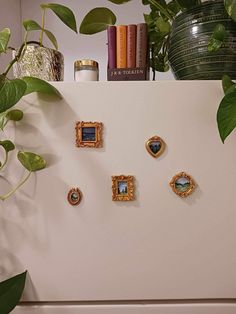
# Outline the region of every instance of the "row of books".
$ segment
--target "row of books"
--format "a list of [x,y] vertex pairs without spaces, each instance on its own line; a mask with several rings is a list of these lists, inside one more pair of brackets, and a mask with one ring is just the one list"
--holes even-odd
[[121,68],[135,68],[146,67],[147,63],[147,48],[148,44],[147,39],[147,23],[142,23],[135,25],[127,25],[109,26],[107,30],[108,40],[108,69]]

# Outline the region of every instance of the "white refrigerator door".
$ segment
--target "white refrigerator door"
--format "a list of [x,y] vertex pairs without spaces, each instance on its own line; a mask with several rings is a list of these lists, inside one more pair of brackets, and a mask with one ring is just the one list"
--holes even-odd
[[[22,104],[25,114],[24,121],[17,123],[15,137],[18,148],[43,154],[49,166],[44,170],[32,175],[29,181],[11,198],[0,204],[1,242],[0,250],[1,262],[1,280],[27,268],[28,278],[23,301],[153,300],[236,298],[236,251],[235,247],[236,231],[235,185],[236,175],[236,137],[233,133],[223,146],[220,140],[216,123],[216,112],[223,93],[219,82],[204,81],[174,82],[121,82],[59,83],[54,85],[61,91],[64,99],[49,103],[45,96],[42,100],[35,95],[28,96]],[[75,146],[75,121],[103,122],[103,148],[79,148]],[[122,174],[135,176],[135,201],[125,202],[112,201],[111,176]],[[180,171],[185,171],[193,177],[197,186],[195,192],[184,200],[174,194],[169,185],[171,178]],[[160,158],[155,159],[146,152],[145,142],[154,135],[162,136],[167,148]],[[26,174],[12,156],[13,166],[9,166],[5,171],[11,181],[1,181],[2,188],[7,192],[10,188],[10,183],[15,183]],[[67,201],[67,193],[73,187],[79,187],[84,195],[81,204],[73,207]]]

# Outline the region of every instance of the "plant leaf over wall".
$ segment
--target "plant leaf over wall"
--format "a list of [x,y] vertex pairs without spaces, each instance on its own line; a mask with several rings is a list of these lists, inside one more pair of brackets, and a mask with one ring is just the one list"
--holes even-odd
[[224,75],[222,79],[222,86],[225,94],[229,94],[228,93],[233,91],[236,87],[236,83],[234,83],[228,75]]
[[93,9],[89,12],[87,14],[84,18],[80,26],[80,33],[85,34],[93,34],[106,30],[109,25],[114,25],[116,22],[116,17],[112,11],[107,8],[102,7]]
[[221,102],[217,112],[217,120],[219,132],[223,143],[229,134],[235,129],[236,125],[236,90],[233,91],[225,95]]
[[47,4],[40,4],[41,8],[45,9],[48,8],[50,9],[58,16],[61,21],[71,29],[77,33],[76,19],[75,18],[74,14],[71,9],[63,5],[58,4],[54,3],[49,3]]
[[18,160],[20,161],[23,166],[24,167],[31,172],[33,172],[41,170],[45,168],[46,166],[46,162],[44,158],[39,155],[36,154],[31,152],[27,152],[19,151],[17,155]]
[[49,83],[45,81],[35,77],[23,77],[22,79],[25,83],[27,88],[26,89],[24,95],[31,94],[29,93],[37,92],[51,95],[55,95],[59,97],[59,98],[63,98],[62,97],[59,91],[53,86]]
[[0,53],[5,52],[6,52],[7,46],[10,38],[11,32],[10,34],[10,29],[8,28],[4,28],[0,33]]
[[48,30],[44,30],[45,33],[49,39],[52,43],[56,50],[58,50],[58,45],[57,40],[53,33]]
[[24,20],[23,23],[23,25],[26,31],[41,30],[41,27],[36,21],[32,20]]
[[19,302],[22,295],[24,289],[26,276],[26,272],[17,275],[2,282],[0,282],[0,313],[3,314],[7,314],[11,312]]
[[25,93],[27,86],[25,82],[21,79],[7,80],[4,76],[0,76],[0,113],[5,111],[13,106],[22,98]]
[[5,141],[0,141],[0,146],[2,146],[6,152],[7,152],[11,151],[15,149],[15,147],[14,143],[9,140],[3,140]]

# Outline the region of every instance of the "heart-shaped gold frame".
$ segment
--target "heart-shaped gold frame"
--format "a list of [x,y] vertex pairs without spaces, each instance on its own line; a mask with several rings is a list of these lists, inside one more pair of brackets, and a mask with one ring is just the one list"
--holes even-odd
[[[148,152],[152,157],[156,158],[160,156],[163,152],[165,148],[165,143],[162,139],[162,138],[158,136],[154,136],[152,137],[146,141],[146,148]],[[153,152],[154,148],[153,146],[153,151],[150,146],[153,143],[158,143],[156,142],[160,143],[160,148],[155,152],[154,150]]]

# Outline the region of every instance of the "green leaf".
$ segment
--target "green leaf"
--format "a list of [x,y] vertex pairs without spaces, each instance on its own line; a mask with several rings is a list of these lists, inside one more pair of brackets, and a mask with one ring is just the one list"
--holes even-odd
[[85,34],[93,34],[106,30],[109,25],[114,25],[116,22],[116,17],[112,11],[107,8],[101,7],[100,8],[96,8],[91,10],[84,18],[80,26],[80,33]]
[[175,17],[178,14],[180,10],[180,6],[179,6],[177,1],[175,0],[173,0],[167,4],[167,11],[173,16],[171,17]]
[[0,53],[5,52],[6,52],[7,46],[10,38],[11,32],[10,34],[10,29],[8,28],[4,28],[0,33]]
[[11,151],[15,149],[15,145],[9,140],[3,140],[5,141],[0,141],[0,146],[2,146],[5,150],[7,152]]
[[41,27],[36,21],[32,20],[24,20],[23,23],[23,25],[26,31],[41,30]]
[[45,81],[38,78],[32,77],[24,77],[21,79],[25,82],[27,89],[26,87],[25,95],[35,92],[37,92],[51,95],[55,95],[59,97],[59,98],[63,98],[62,97],[59,91],[53,86],[49,83]]
[[107,0],[113,3],[118,5],[126,3],[132,1],[130,0]]
[[48,30],[44,30],[45,33],[54,46],[57,51],[58,49],[58,45],[57,40],[53,33]]
[[143,14],[145,22],[146,23],[149,25],[150,25],[154,22],[153,21],[150,15],[148,14]]
[[25,93],[27,85],[26,84],[22,79],[19,79],[9,80],[2,76],[0,78],[0,113],[5,111],[13,106],[22,98]]
[[22,119],[24,114],[22,113],[24,112],[18,109],[15,109],[13,110],[8,111],[6,116],[8,120],[17,121],[23,120]]
[[63,5],[58,4],[54,3],[50,3],[46,4],[42,4],[40,5],[42,9],[50,9],[58,16],[61,21],[71,29],[77,33],[76,19],[75,18],[73,11],[69,8]]
[[225,94],[227,94],[229,91],[230,89],[232,92],[232,87],[236,88],[234,87],[236,87],[236,83],[234,83],[228,75],[224,75],[222,79],[222,86]]
[[217,112],[217,119],[218,127],[221,139],[223,143],[229,134],[233,131],[236,126],[236,90],[232,91],[232,92],[225,95],[221,102]]
[[17,155],[18,159],[25,168],[31,172],[33,172],[41,170],[45,168],[46,166],[46,162],[44,158],[39,155],[36,154],[31,152],[27,152],[19,151]]
[[176,1],[181,8],[184,9],[188,9],[193,7],[201,3],[201,1],[199,0],[176,0]]
[[224,0],[224,2],[226,10],[231,18],[235,21],[236,21],[236,0]]
[[213,38],[211,38],[208,44],[208,51],[210,52],[214,52],[218,51],[221,47],[223,43],[223,42]]
[[20,121],[23,117],[23,112],[21,110],[17,109],[14,110],[6,111],[2,113],[0,113],[0,129],[3,130],[9,120],[16,121]]
[[11,312],[19,302],[23,292],[25,286],[26,272],[24,272],[6,280],[0,283],[0,313],[3,314],[7,314]]
[[217,24],[214,29],[210,40],[208,44],[208,51],[210,52],[214,52],[218,50],[222,45],[226,37],[227,33],[225,29],[224,25],[220,24]]
[[171,29],[171,26],[169,22],[164,20],[163,17],[159,17],[156,22],[156,25],[158,29],[163,36],[165,36],[169,34]]
[[6,119],[5,121],[7,113],[8,112],[4,112],[0,113],[0,129],[3,130],[4,128],[5,123]]

